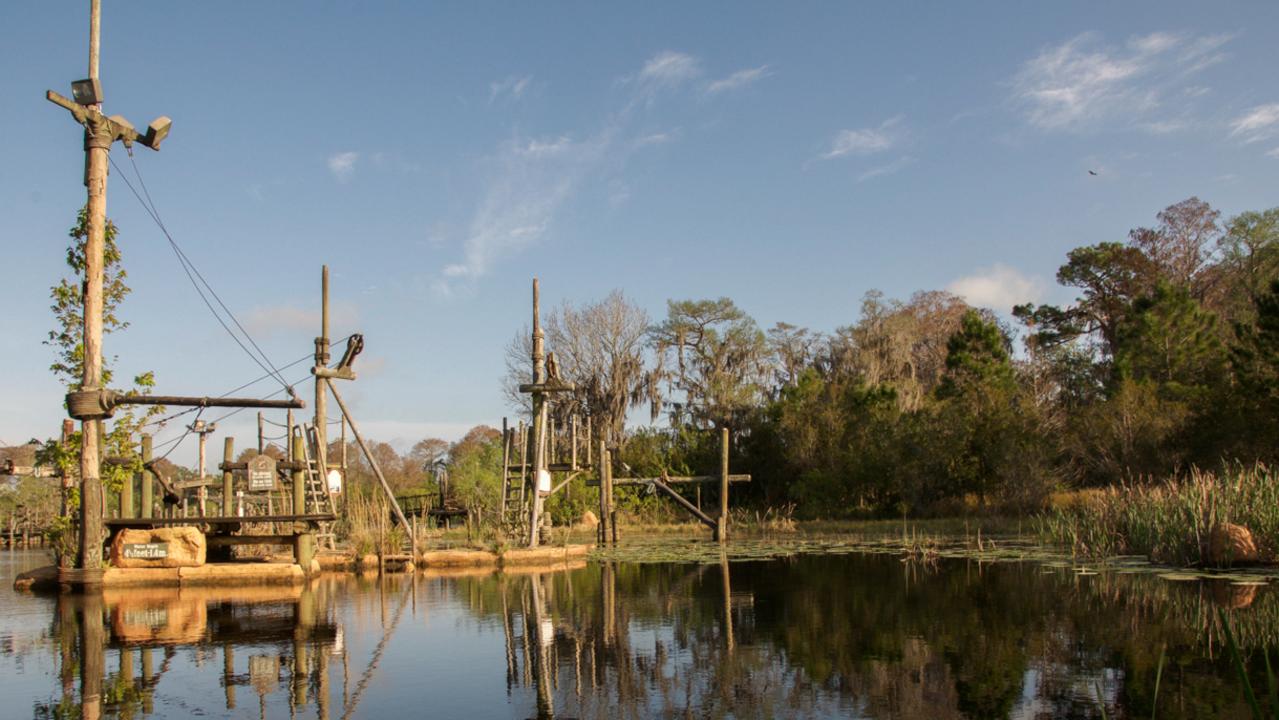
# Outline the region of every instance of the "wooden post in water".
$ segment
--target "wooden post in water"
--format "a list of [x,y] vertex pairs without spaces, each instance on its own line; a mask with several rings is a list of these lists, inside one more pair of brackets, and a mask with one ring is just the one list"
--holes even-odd
[[120,493],[119,504],[119,516],[122,518],[135,518],[134,495],[135,489],[138,484],[136,473],[130,473],[127,478],[123,481]]
[[729,486],[729,441],[730,435],[729,430],[727,426],[721,428],[720,494],[720,511],[715,534],[718,542],[726,542],[728,538],[728,532],[729,512],[728,508]]
[[141,475],[140,517],[149,518],[153,517],[154,491],[154,481],[150,470],[145,466],[152,460],[152,436],[144,433],[141,437],[141,457],[143,464],[143,469]]
[[612,451],[608,449],[603,457],[606,461],[604,464],[603,476],[606,487],[608,521],[612,544],[617,544],[619,532],[617,525],[617,517],[614,494],[612,459]]
[[[314,535],[304,523],[298,522],[294,524],[294,561],[302,567],[304,573],[310,574],[310,565],[314,555],[315,548]],[[302,469],[292,470],[292,512],[296,515],[306,515],[305,498],[306,472]],[[300,438],[291,438],[292,452],[291,458],[299,468],[305,467],[306,453],[303,445],[304,439]]]
[[604,479],[608,464],[607,460],[608,456],[605,443],[602,439],[599,443],[599,458],[598,473],[600,481],[598,489],[599,497],[598,539],[601,544],[607,543],[608,537],[608,510],[607,485]]
[[[233,515],[233,473],[229,470],[223,470],[222,477],[222,510],[221,514],[225,517],[229,517]],[[229,436],[224,439],[224,463],[229,464],[234,461],[234,438]]]
[[[326,380],[316,372],[314,382],[315,419],[313,424],[315,435],[315,464],[327,491],[327,405]],[[321,335],[315,339],[315,371],[326,369],[330,359],[329,346],[329,268],[323,264],[321,284]]]
[[[540,530],[543,502],[540,486],[541,481],[540,474],[546,469],[547,461],[546,455],[547,413],[545,393],[536,389],[532,394],[532,410],[534,446],[534,457],[532,487],[533,493],[530,504],[529,531],[527,546],[533,549],[539,545]],[[540,296],[538,278],[533,279],[533,316],[531,344],[532,378],[533,386],[540,386],[546,382],[546,359],[544,347],[544,334],[540,325]]]
[[502,439],[503,444],[502,465],[502,492],[500,500],[499,521],[504,521],[506,516],[507,492],[507,488],[509,484],[509,473],[511,442],[511,436],[509,431],[507,418],[503,416],[502,423]]
[[[294,469],[291,474],[292,484],[292,501],[291,510],[292,514],[299,515],[305,514],[305,471],[301,469]],[[305,453],[300,439],[290,436],[290,443],[291,454],[290,459],[299,464],[299,468],[305,461]]]

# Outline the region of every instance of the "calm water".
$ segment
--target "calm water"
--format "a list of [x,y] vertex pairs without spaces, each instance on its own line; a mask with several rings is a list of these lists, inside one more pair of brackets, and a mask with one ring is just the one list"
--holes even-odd
[[1099,699],[1112,717],[1150,717],[1155,673],[1162,647],[1167,657],[1158,698],[1159,718],[1247,717],[1241,694],[1211,623],[1218,607],[1228,608],[1244,644],[1252,649],[1274,641],[1279,605],[1270,589],[1109,573],[1086,577],[1029,563],[984,564],[950,559],[932,567],[904,564],[893,556],[857,554],[702,564],[591,564],[557,571],[373,577],[329,576],[297,589],[116,591],[97,598],[28,596],[9,590],[14,572],[46,562],[40,552],[0,552],[0,717],[265,717],[278,718],[773,717],[976,718],[1101,717]]

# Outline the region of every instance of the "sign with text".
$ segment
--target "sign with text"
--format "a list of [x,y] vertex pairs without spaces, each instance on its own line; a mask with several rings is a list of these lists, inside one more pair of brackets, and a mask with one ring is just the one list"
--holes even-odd
[[163,559],[168,557],[168,543],[125,543],[123,546],[123,557],[127,559]]
[[276,489],[277,476],[275,459],[268,455],[260,454],[247,461],[248,491],[271,491]]

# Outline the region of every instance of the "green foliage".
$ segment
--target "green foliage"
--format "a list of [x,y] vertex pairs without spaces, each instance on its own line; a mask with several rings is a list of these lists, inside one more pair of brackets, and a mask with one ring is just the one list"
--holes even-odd
[[473,514],[495,513],[499,506],[502,484],[501,472],[502,444],[500,432],[486,426],[478,426],[451,447],[449,454],[448,471],[450,490],[454,498]]
[[[715,300],[668,301],[668,317],[664,322],[650,329],[650,341],[658,358],[655,379],[664,383],[679,398],[672,402],[672,419],[677,426],[686,420],[707,427],[731,425],[755,406],[762,394],[767,368],[765,364],[767,351],[764,334],[750,317],[726,297]],[[666,367],[672,355],[675,363],[675,369]]]
[[[85,247],[88,233],[87,211],[82,208],[77,214],[77,224],[67,233],[72,241],[66,252],[66,263],[72,272],[72,278],[64,278],[50,290],[55,324],[44,344],[55,348],[56,360],[49,368],[69,391],[82,389],[84,353],[82,333],[83,277],[86,267]],[[148,420],[164,412],[164,406],[149,406],[144,411],[135,406],[124,406],[117,409],[111,421],[105,424],[100,451],[102,456],[126,459],[124,463],[102,464],[100,471],[105,490],[116,495],[127,479],[142,469],[136,441],[137,434]],[[126,282],[127,274],[122,265],[122,255],[117,242],[118,231],[114,223],[107,219],[105,230],[103,282],[103,336],[128,328],[128,323],[119,316],[119,307],[131,291]],[[79,468],[79,433],[66,444],[50,440],[41,451],[41,462],[52,463],[67,473]],[[131,392],[149,395],[155,384],[154,374],[148,371],[133,377]],[[112,361],[103,357],[102,385],[107,387],[113,381]]]
[[1116,358],[1116,370],[1123,375],[1141,381],[1155,382],[1166,397],[1178,399],[1201,399],[1213,385],[1220,384],[1225,367],[1225,348],[1220,339],[1216,316],[1202,309],[1185,288],[1160,281],[1149,296],[1142,297],[1133,304],[1132,311],[1120,330],[1121,343]]

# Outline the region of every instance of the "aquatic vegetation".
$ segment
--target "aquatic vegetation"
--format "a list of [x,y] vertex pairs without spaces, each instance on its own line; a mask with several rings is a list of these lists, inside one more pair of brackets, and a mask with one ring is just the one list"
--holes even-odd
[[1143,554],[1155,561],[1186,565],[1207,564],[1209,532],[1217,523],[1233,523],[1250,529],[1262,560],[1273,561],[1277,556],[1279,537],[1279,473],[1263,465],[1249,467],[1236,467],[1220,474],[1193,471],[1187,478],[1148,484],[1133,483],[1108,489],[1090,497],[1090,501],[1051,511],[1039,518],[1039,533],[1045,540],[1068,546],[1078,556],[1097,558],[1122,554]]

